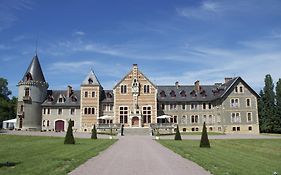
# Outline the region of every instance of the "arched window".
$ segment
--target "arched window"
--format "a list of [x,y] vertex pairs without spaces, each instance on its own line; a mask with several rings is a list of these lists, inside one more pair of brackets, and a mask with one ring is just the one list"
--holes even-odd
[[186,97],[186,93],[183,89],[180,93],[181,97]]
[[95,114],[95,108],[91,108],[92,112],[91,114]]
[[170,93],[171,98],[172,97],[176,97],[175,91],[172,90]]
[[88,96],[88,92],[86,90],[84,93],[84,97],[87,98]]
[[88,108],[88,114],[91,114],[91,108]]
[[160,93],[160,97],[166,97],[165,91],[162,90]]
[[87,112],[87,108],[84,108],[84,114],[87,114],[88,110]]

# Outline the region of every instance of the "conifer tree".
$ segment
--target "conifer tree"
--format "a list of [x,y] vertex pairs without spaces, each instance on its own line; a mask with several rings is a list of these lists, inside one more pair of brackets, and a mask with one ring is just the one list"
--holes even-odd
[[276,133],[281,133],[281,80],[280,78],[276,84],[276,90],[275,88],[276,94],[276,110],[274,121],[274,125],[273,132]]
[[64,144],[75,144],[75,139],[74,139],[72,127],[73,127],[73,121],[70,119],[68,123],[68,127],[64,142]]
[[204,121],[203,127],[202,134],[201,136],[200,147],[203,147],[210,148],[210,145],[207,133],[206,125]]
[[182,140],[181,135],[179,131],[179,128],[177,124],[176,132],[174,140]]
[[264,113],[262,127],[263,127],[262,129],[264,132],[271,133],[273,132],[275,115],[275,99],[274,86],[272,78],[270,74],[267,74],[265,77],[265,85],[263,90],[264,94],[263,97]]
[[91,139],[97,139],[97,131],[95,125],[94,126],[92,130]]

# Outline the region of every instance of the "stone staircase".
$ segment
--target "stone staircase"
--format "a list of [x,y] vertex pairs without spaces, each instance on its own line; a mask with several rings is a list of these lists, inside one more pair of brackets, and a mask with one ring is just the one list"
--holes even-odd
[[150,128],[124,128],[124,133],[125,137],[127,135],[151,135],[151,131]]

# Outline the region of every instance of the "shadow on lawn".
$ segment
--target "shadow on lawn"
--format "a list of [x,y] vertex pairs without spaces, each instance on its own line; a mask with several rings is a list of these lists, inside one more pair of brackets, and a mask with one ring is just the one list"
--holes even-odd
[[5,167],[13,167],[21,163],[22,162],[12,162],[6,161],[8,162],[0,163],[0,168]]

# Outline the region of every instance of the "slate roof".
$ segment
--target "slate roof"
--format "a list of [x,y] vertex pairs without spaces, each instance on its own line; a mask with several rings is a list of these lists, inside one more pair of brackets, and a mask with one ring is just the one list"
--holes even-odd
[[33,58],[27,70],[22,79],[23,82],[27,81],[26,80],[26,75],[29,73],[31,73],[32,77],[32,80],[35,81],[42,82],[46,82],[41,68],[37,54],[33,57]]
[[[42,106],[51,107],[80,107],[80,90],[75,90],[71,91],[73,92],[71,96],[69,97],[67,97],[67,90],[48,90],[47,96],[46,100],[42,103]],[[65,100],[64,103],[57,102],[61,94],[63,96]],[[75,99],[77,100],[74,100]]]
[[[163,102],[204,102],[213,101],[223,97],[226,93],[232,86],[240,77],[235,77],[227,82],[227,83],[222,84],[208,85],[200,85],[200,92],[196,92],[195,89],[195,85],[182,85],[184,86],[179,85],[178,88],[174,85],[175,86],[157,86],[158,90],[158,94],[157,95],[158,101]],[[164,95],[165,92],[165,97]]]
[[105,90],[102,92],[101,101],[103,103],[114,103],[114,99],[113,90]]
[[[100,86],[100,84],[99,80],[98,80],[96,75],[95,74],[93,70],[91,70],[85,79],[82,83],[82,85],[98,85]],[[89,82],[90,78],[92,82],[91,83],[91,84]]]

